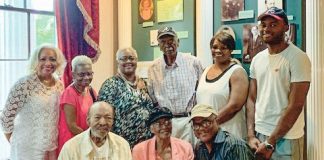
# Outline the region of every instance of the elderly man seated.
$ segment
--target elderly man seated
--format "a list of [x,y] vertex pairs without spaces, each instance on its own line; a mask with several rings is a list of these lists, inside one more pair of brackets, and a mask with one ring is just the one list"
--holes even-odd
[[200,160],[253,160],[254,156],[249,147],[242,139],[238,138],[227,132],[220,129],[216,121],[217,115],[216,111],[211,106],[199,104],[194,106],[191,112],[191,118],[193,130],[195,135],[200,141],[197,145],[195,149],[195,159]]
[[112,127],[114,118],[114,111],[112,106],[105,102],[95,102],[90,108],[87,117],[87,122],[90,128],[76,136],[65,143],[61,151],[58,159],[61,160],[81,160],[89,159],[87,160],[100,159],[126,160],[132,160],[131,154],[130,147],[127,141],[121,137],[109,131]]
[[148,122],[151,131],[154,135],[154,137],[148,140],[142,142],[136,145],[133,149],[133,160],[150,160],[154,159],[159,160],[172,160],[170,159],[179,160],[193,160],[194,156],[193,151],[191,144],[185,141],[172,137],[171,136],[172,126],[172,122],[171,120],[173,116],[171,112],[168,108],[162,107],[157,107],[150,115]]

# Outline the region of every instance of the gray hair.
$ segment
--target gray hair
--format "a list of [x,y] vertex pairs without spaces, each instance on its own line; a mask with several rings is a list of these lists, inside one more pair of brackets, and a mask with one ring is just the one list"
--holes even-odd
[[58,76],[62,75],[64,71],[66,65],[66,61],[64,56],[60,49],[59,49],[51,44],[42,44],[37,48],[31,56],[29,63],[29,73],[32,74],[37,72],[37,67],[39,63],[39,58],[41,53],[43,49],[50,49],[54,51],[56,55],[57,67],[54,73],[55,74]]
[[72,72],[76,72],[75,71],[77,67],[77,66],[84,65],[91,65],[92,67],[92,60],[88,57],[84,55],[79,55],[75,57],[74,57],[71,63],[72,68]]
[[127,48],[122,48],[117,51],[116,54],[116,60],[118,61],[120,57],[121,59],[121,54],[126,52],[131,53],[133,53],[137,59],[138,57],[137,52],[134,48],[130,47],[125,47]]

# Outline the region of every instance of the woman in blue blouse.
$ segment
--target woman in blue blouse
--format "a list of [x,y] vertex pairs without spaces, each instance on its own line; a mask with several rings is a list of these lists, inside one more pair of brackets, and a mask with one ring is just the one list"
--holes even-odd
[[139,78],[135,73],[137,65],[137,53],[132,47],[128,48],[119,49],[116,54],[116,58],[118,65],[118,73],[111,77],[106,80],[101,87],[99,94],[98,100],[107,102],[113,106],[115,110],[115,122],[112,131],[113,132],[121,136],[127,140],[132,148],[136,144],[140,142],[150,138],[152,136],[148,126],[146,126],[146,122],[153,107],[152,102],[148,94],[145,81]]

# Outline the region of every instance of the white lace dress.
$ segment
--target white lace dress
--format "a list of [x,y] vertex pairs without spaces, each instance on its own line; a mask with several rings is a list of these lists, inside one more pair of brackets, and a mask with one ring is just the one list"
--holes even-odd
[[57,147],[57,138],[58,132],[57,127],[58,121],[59,97],[63,89],[63,85],[60,80],[56,80],[55,86],[48,87],[41,83],[36,74],[32,74],[22,78],[13,86],[8,97],[4,110],[0,115],[0,122],[5,133],[12,133],[11,140],[11,159],[42,159],[43,155],[46,151],[54,151]]

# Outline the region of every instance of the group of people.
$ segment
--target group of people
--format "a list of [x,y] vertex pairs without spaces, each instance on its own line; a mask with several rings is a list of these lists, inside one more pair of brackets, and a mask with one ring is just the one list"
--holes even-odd
[[5,107],[0,116],[0,121],[6,137],[11,144],[11,159],[94,159],[131,159],[138,160],[161,159],[165,160],[176,159],[218,160],[287,159],[303,159],[303,147],[304,123],[303,108],[310,83],[310,62],[306,54],[291,43],[284,41],[285,32],[289,29],[286,13],[274,6],[258,17],[260,34],[267,47],[253,58],[250,69],[250,82],[247,74],[241,65],[230,56],[235,47],[235,41],[230,34],[223,32],[214,35],[210,42],[213,64],[204,69],[196,57],[178,52],[179,40],[175,31],[170,27],[161,28],[158,32],[157,39],[164,56],[155,60],[148,71],[148,79],[144,80],[135,74],[138,57],[136,52],[132,47],[119,49],[116,54],[118,69],[117,74],[107,79],[97,93],[90,85],[93,77],[92,60],[85,56],[76,56],[72,61],[73,84],[64,88],[57,75],[65,66],[64,55],[54,47],[47,45],[40,47],[31,58],[30,75],[22,78],[15,84],[10,93]]

